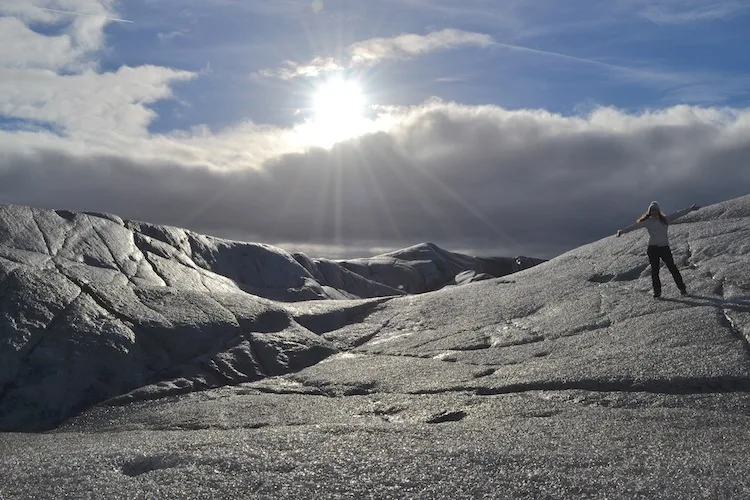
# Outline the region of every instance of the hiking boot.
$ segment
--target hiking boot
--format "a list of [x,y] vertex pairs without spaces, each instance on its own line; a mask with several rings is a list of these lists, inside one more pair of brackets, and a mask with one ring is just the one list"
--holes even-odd
[[655,293],[654,292],[653,296],[656,300],[657,299],[661,297],[661,294],[659,293]]
[[681,289],[680,292],[682,296],[687,296],[688,294],[687,290],[685,289]]

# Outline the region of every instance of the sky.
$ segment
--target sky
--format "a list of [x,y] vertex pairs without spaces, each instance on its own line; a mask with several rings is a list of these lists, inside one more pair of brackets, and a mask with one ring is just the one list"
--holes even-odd
[[569,0],[378,0],[0,0],[0,203],[118,214],[124,218],[177,226],[225,238],[266,243],[318,257],[341,258],[367,256],[428,241],[450,250],[476,255],[551,257],[614,233],[641,215],[653,199],[668,213],[695,204],[707,205],[749,193],[750,175],[750,0]]

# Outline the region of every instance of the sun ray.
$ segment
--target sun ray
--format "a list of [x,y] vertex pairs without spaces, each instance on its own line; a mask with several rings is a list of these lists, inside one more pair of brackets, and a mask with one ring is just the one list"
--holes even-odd
[[[364,154],[362,150],[355,147],[352,151],[357,157],[359,167],[358,172],[363,172],[363,174],[369,181],[367,185],[378,200],[378,215],[382,214],[390,227],[391,233],[386,235],[392,238],[395,236],[400,242],[405,238],[394,216],[390,206],[384,194],[378,177],[373,171],[372,166],[374,162]],[[379,155],[377,149],[374,154]],[[385,164],[385,161],[380,164]]]
[[399,240],[403,240],[404,235],[394,217],[388,202],[382,190],[377,177],[370,168],[369,162],[364,161],[363,168],[370,182],[370,186],[378,201],[381,209],[389,225],[393,235]]
[[417,170],[429,181],[436,187],[466,211],[475,219],[491,230],[495,235],[510,241],[511,245],[515,248],[517,253],[521,251],[521,245],[514,237],[505,231],[464,199],[452,189],[436,176],[428,172],[424,169],[417,167]]
[[422,214],[430,218],[442,229],[444,234],[455,234],[460,240],[462,235],[462,228],[449,224],[446,218],[439,216],[439,208],[431,198],[425,193],[424,186],[412,175],[408,175],[408,172],[417,172],[421,177],[426,176],[424,172],[410,165],[397,166],[392,163],[392,160],[384,157],[381,163],[382,167],[388,169],[393,175],[399,179],[401,183],[411,194],[414,200],[419,204],[422,209]]

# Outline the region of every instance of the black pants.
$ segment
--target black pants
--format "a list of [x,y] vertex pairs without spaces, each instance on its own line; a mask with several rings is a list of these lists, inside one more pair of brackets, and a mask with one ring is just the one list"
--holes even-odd
[[649,245],[647,251],[651,268],[653,289],[656,296],[661,295],[661,282],[659,276],[660,259],[663,260],[672,275],[677,286],[681,291],[685,291],[685,285],[678,269],[674,262],[672,254],[669,246],[661,246]]

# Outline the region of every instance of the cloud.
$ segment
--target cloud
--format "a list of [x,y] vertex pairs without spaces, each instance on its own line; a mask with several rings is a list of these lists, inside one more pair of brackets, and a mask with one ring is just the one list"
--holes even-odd
[[750,153],[750,111],[682,106],[637,114],[601,107],[583,116],[563,116],[540,110],[513,111],[493,106],[470,106],[434,101],[412,108],[392,108],[384,129],[337,145],[331,149],[288,147],[301,131],[248,124],[223,131],[197,130],[180,134],[134,138],[119,149],[106,144],[57,138],[46,132],[0,133],[0,145],[7,153],[0,162],[0,201],[50,207],[113,212],[127,217],[187,227],[226,237],[284,244],[287,249],[331,247],[331,253],[341,257],[345,248],[398,247],[429,240],[451,248],[469,249],[482,254],[550,256],[611,233],[635,219],[652,199],[658,199],[668,211],[694,203],[706,204],[745,194],[750,177],[745,160]]
[[495,43],[489,35],[452,29],[447,29],[441,31],[433,32],[426,35],[406,34],[391,38],[374,38],[350,45],[347,50],[351,54],[352,64],[373,64],[386,59],[402,59],[420,55],[438,50],[445,50],[465,46],[476,46],[485,48]]
[[176,30],[168,32],[158,32],[157,37],[160,42],[166,42],[173,39],[183,37],[187,37],[191,31],[188,29],[182,29],[180,30]]
[[677,24],[686,24],[695,22],[716,20],[729,18],[750,9],[750,4],[745,0],[723,1],[689,0],[630,0],[626,3],[633,4],[637,9],[642,17],[656,24],[664,25]]
[[[111,22],[128,22],[119,18],[112,8],[112,0],[38,0],[33,3],[8,1],[0,2],[0,20],[4,29],[0,30],[0,38],[5,54],[14,50],[16,59],[24,58],[29,62],[23,67],[37,67],[38,58],[33,57],[37,50],[42,46],[52,51],[52,55],[60,58],[57,66],[46,66],[52,69],[65,68],[72,63],[93,55],[102,48],[104,41],[104,27]],[[32,30],[29,26],[45,26],[62,27],[60,36],[52,36]]]
[[[75,71],[91,66],[93,62],[88,59],[103,46],[103,29],[109,21],[106,17],[72,17],[53,13],[21,5],[0,5],[0,44],[4,48],[0,53],[0,67],[13,68],[41,68],[55,71],[62,70]],[[63,24],[65,27],[59,35],[48,35],[30,29],[32,23],[55,25]],[[19,12],[17,17],[10,16],[8,12]]]
[[29,67],[47,68],[55,70],[60,69],[75,63],[85,54],[85,50],[75,47],[74,38],[69,34],[57,36],[46,36],[36,33],[30,29],[20,19],[9,17],[0,17],[0,42],[4,48],[0,53],[0,66],[24,68]]
[[494,44],[492,37],[486,34],[476,33],[453,29],[447,29],[426,34],[428,35],[404,34],[390,38],[374,38],[362,41],[349,45],[345,50],[347,56],[341,61],[328,57],[318,57],[307,63],[299,63],[292,61],[287,61],[279,68],[259,70],[254,76],[287,80],[299,77],[313,77],[327,72],[360,66],[372,66],[386,60],[399,59],[407,59],[440,50],[446,50],[466,46],[488,47]]
[[[104,47],[104,30],[115,14],[108,0],[68,0],[64,2],[38,1],[35,6],[17,2],[4,2],[0,7],[0,41],[4,48],[0,55],[0,118],[17,122],[23,125],[41,125],[69,138],[95,137],[95,143],[100,144],[105,137],[139,136],[147,134],[147,127],[156,116],[148,105],[172,95],[172,85],[195,77],[195,73],[156,66],[124,67],[108,72],[99,72],[97,56]],[[39,25],[55,27],[56,35],[37,30]],[[68,12],[82,14],[72,16]]]
[[255,73],[254,76],[265,78],[272,78],[284,80],[289,80],[301,77],[315,77],[328,72],[343,70],[346,66],[338,62],[334,58],[328,57],[326,58],[318,57],[308,63],[303,64],[292,61],[284,61],[281,67],[272,69],[264,69]]
[[114,18],[118,15],[112,8],[113,1],[107,0],[34,0],[34,2],[18,2],[6,0],[0,3],[0,15],[12,16],[27,22],[50,24],[61,22],[71,15],[110,18]]
[[27,69],[0,69],[0,114],[16,118],[54,124],[69,136],[86,135],[99,135],[114,131],[119,135],[139,135],[147,133],[147,127],[156,115],[146,105],[171,95],[171,83],[192,78],[194,73],[152,66],[142,66],[137,68],[123,67],[115,72],[99,73],[89,70],[80,74],[60,75],[47,70]]

